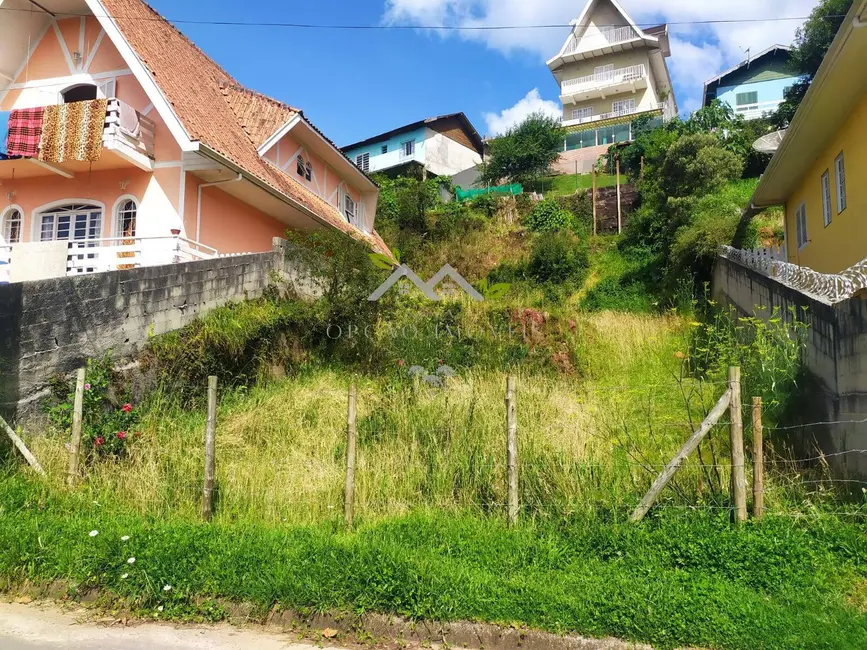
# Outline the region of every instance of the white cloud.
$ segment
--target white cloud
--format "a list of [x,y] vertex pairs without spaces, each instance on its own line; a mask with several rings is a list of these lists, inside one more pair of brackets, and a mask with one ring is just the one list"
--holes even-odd
[[[775,43],[789,44],[803,20],[715,23],[693,21],[748,20],[785,16],[806,17],[812,9],[816,0],[789,0],[783,5],[777,0],[621,0],[621,5],[640,26],[669,22],[672,39],[672,56],[670,62],[677,92],[683,96],[679,102],[682,108],[695,108],[704,80],[744,59],[747,47],[756,53]],[[462,27],[516,26],[550,24],[565,25],[579,16],[585,0],[386,0],[383,22],[431,26],[444,25]],[[458,38],[480,42],[492,49],[508,54],[523,50],[547,60],[559,50],[568,34],[569,28],[462,31],[431,30],[431,34],[444,38]]]
[[538,89],[533,89],[513,106],[498,113],[489,112],[484,114],[484,118],[487,124],[489,136],[503,133],[513,126],[521,122],[532,113],[539,112],[557,117],[563,113],[559,103],[542,99]]

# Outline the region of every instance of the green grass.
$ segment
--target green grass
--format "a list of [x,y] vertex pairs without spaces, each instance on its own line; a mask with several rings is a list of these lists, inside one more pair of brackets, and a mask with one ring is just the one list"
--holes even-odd
[[669,648],[685,645],[710,648],[849,649],[867,646],[867,617],[849,603],[865,580],[867,538],[861,529],[830,520],[802,522],[781,518],[735,528],[723,517],[670,513],[638,527],[597,518],[574,517],[548,521],[527,521],[510,530],[497,518],[422,511],[363,526],[352,534],[331,523],[300,527],[249,522],[207,525],[174,517],[146,518],[118,507],[106,508],[80,495],[57,495],[36,482],[16,478],[0,478],[0,572],[10,589],[28,583],[67,581],[74,596],[96,587],[115,596],[116,602],[150,618],[162,606],[161,616],[221,618],[222,610],[216,599],[251,602],[262,616],[275,606],[334,612],[388,612],[417,619],[480,620],[603,637],[610,635]]
[[[541,180],[538,186],[529,186],[524,190],[531,191],[535,190],[548,196],[559,196],[572,194],[579,190],[586,190],[592,188],[592,174],[569,174],[563,175],[550,176]],[[597,188],[616,187],[616,175],[597,174]],[[622,184],[628,182],[627,177],[621,177]]]

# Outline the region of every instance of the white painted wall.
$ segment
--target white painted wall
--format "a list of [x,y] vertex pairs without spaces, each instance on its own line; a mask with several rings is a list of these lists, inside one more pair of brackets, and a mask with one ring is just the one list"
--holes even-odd
[[437,175],[451,176],[482,163],[482,158],[478,152],[455,141],[432,129],[426,129],[425,150],[425,165],[428,170]]

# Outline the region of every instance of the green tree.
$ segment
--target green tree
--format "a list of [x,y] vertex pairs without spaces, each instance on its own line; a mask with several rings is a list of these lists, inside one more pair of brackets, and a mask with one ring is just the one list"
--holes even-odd
[[791,55],[791,60],[794,67],[802,77],[798,82],[786,90],[783,102],[772,117],[772,123],[778,128],[786,128],[793,118],[839,29],[854,0],[821,0],[802,27],[797,31]]
[[482,169],[482,182],[488,185],[497,185],[503,182],[530,183],[547,174],[551,166],[557,159],[562,151],[565,134],[557,118],[538,112],[530,115],[524,121],[490,142],[488,159]]

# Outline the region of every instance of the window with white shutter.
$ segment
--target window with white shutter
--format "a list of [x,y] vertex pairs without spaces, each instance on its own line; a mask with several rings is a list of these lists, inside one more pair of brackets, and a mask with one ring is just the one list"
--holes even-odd
[[831,224],[832,214],[831,198],[830,175],[829,170],[826,170],[821,177],[822,200],[824,224],[826,227]]
[[796,211],[796,226],[798,250],[802,249],[808,242],[806,205],[803,201]]
[[838,214],[844,211],[847,205],[846,192],[845,169],[843,152],[841,152],[835,160],[836,183],[837,209]]
[[357,156],[356,159],[356,166],[364,172],[369,172],[370,168],[370,153],[365,153]]

